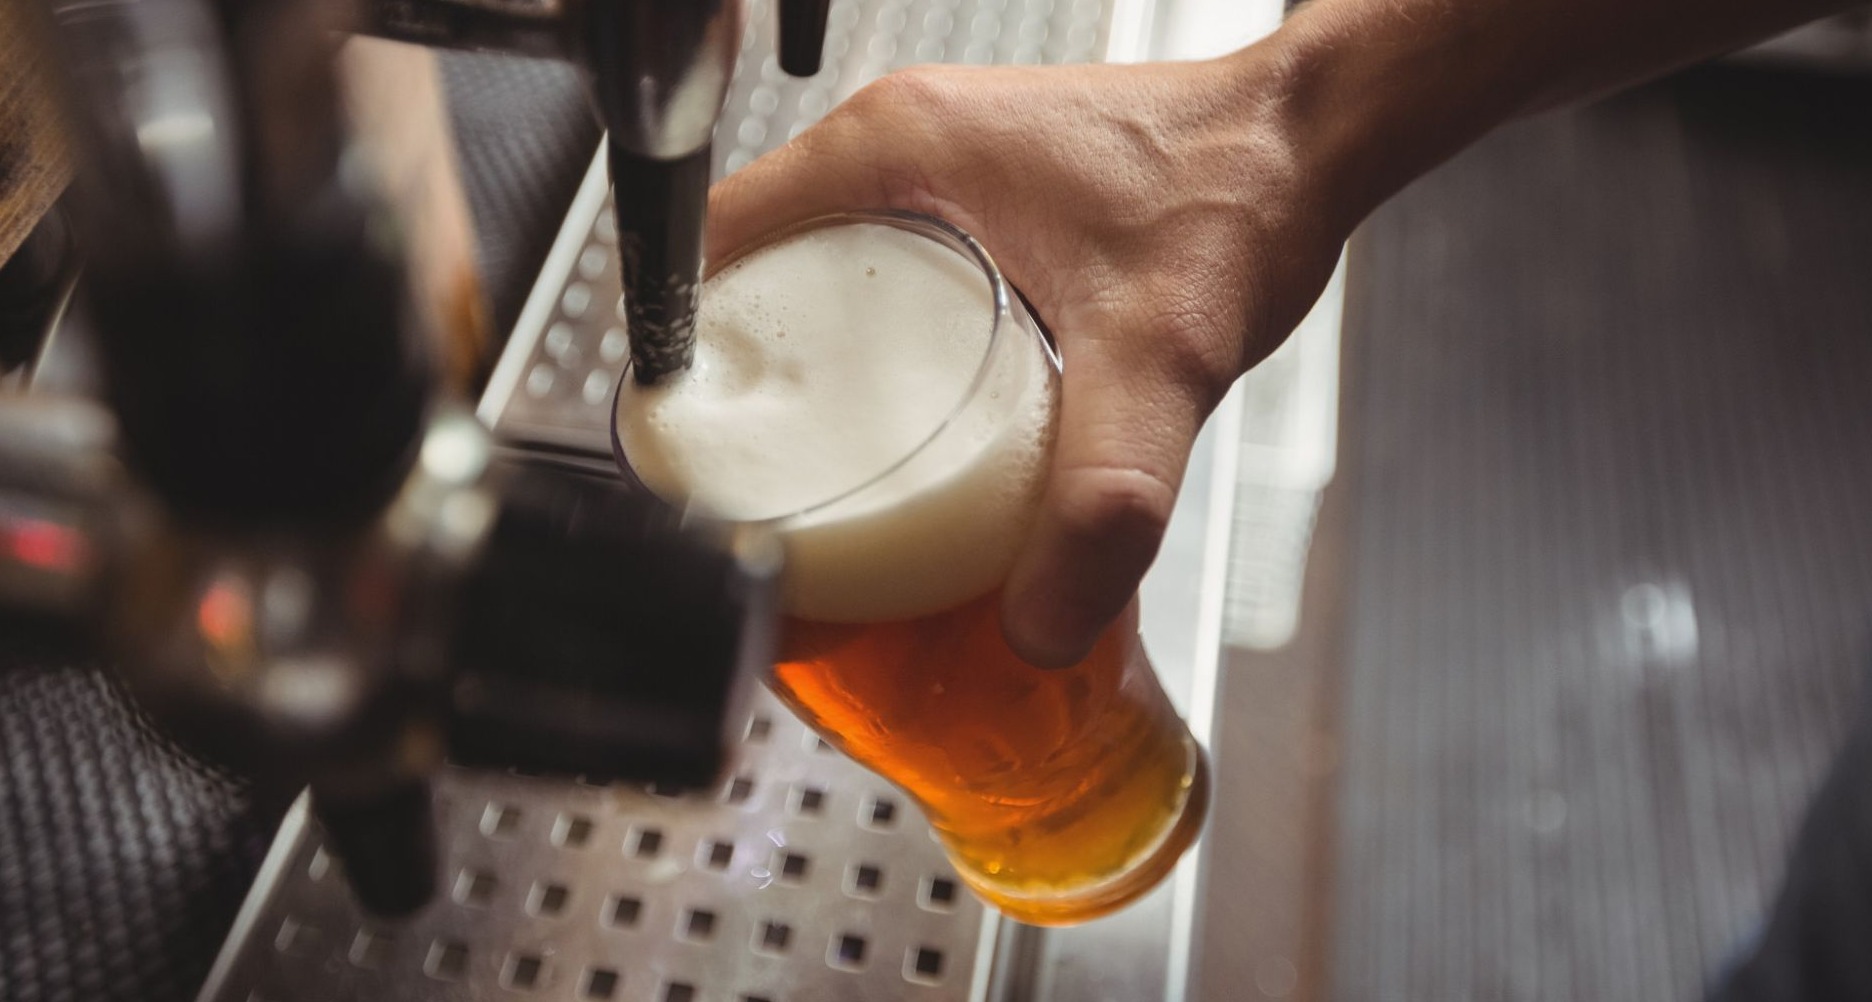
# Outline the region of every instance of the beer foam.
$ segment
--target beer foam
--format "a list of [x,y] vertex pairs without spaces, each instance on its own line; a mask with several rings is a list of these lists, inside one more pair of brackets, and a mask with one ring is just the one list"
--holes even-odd
[[789,553],[784,589],[789,612],[807,619],[846,622],[909,618],[957,605],[998,585],[1028,524],[1046,456],[1055,393],[1047,359],[1035,334],[1013,325],[1003,330],[1004,347],[988,351],[996,311],[992,287],[975,263],[939,243],[890,225],[863,222],[813,230],[752,253],[709,280],[704,288],[693,367],[649,388],[626,383],[616,414],[619,440],[636,476],[661,496],[734,521],[775,520]]

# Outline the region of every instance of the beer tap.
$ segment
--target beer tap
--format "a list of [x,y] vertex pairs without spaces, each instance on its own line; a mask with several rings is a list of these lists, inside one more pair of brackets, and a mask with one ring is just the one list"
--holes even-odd
[[608,128],[608,157],[614,190],[636,193],[636,197],[615,199],[620,264],[634,379],[648,384],[687,367],[693,358],[694,324],[702,272],[701,230],[709,182],[711,135],[730,82],[741,32],[739,3],[733,0],[623,4],[598,0],[586,8],[591,24],[583,39],[592,92]]
[[[743,0],[551,0],[544,4],[498,0],[486,4],[461,0],[370,0],[363,12],[364,31],[426,44],[566,57],[579,66],[606,131],[617,226],[625,312],[634,378],[647,384],[688,366],[693,356],[694,325],[703,267],[702,237],[710,172],[712,135],[732,80],[743,27]],[[789,75],[810,76],[819,71],[830,0],[778,0],[779,64]]]
[[[688,520],[614,482],[501,455],[478,423],[438,392],[417,311],[410,308],[396,226],[349,142],[332,65],[340,26],[435,44],[568,56],[582,63],[609,130],[634,350],[648,376],[687,365],[699,281],[710,133],[728,86],[741,29],[740,0],[564,0],[564,4],[388,0],[353,10],[324,0],[157,0],[104,4],[51,0],[37,27],[57,42],[81,166],[73,206],[85,267],[78,298],[103,368],[105,400],[0,400],[0,605],[94,624],[139,701],[184,742],[282,792],[303,786],[362,903],[381,913],[406,913],[431,897],[437,875],[428,783],[446,757],[466,766],[600,772],[682,785],[709,782],[722,756],[721,727],[733,687],[770,663],[779,549],[765,532]],[[823,24],[825,0],[788,0],[788,69],[816,68],[818,43],[797,25]]]

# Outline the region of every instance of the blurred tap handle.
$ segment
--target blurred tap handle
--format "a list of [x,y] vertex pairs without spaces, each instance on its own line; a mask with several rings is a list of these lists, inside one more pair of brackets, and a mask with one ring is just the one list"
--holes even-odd
[[437,55],[432,49],[370,37],[356,37],[347,42],[339,57],[348,111],[357,140],[401,226],[413,301],[449,388],[465,399],[478,392],[499,352],[499,339],[494,331],[475,252],[476,238],[441,85]]
[[[367,908],[406,913],[434,894],[437,860],[427,784],[449,749],[506,763],[706,783],[719,766],[732,687],[770,663],[778,545],[685,520],[612,479],[573,483],[556,471],[510,465],[472,414],[435,394],[436,358],[460,389],[489,358],[472,235],[432,53],[394,43],[344,37],[355,15],[343,0],[0,0],[30,31],[0,33],[1,52],[57,51],[46,63],[79,166],[69,204],[86,265],[79,298],[101,362],[104,403],[0,397],[0,606],[97,625],[136,700],[193,748],[248,773],[262,789],[312,788],[312,806]],[[637,237],[646,276],[698,276],[710,133],[738,53],[741,0],[574,0],[574,11],[474,2],[416,3],[393,26],[418,40],[528,50],[552,23],[592,78],[617,153],[667,167],[620,186],[620,203],[664,206]]]

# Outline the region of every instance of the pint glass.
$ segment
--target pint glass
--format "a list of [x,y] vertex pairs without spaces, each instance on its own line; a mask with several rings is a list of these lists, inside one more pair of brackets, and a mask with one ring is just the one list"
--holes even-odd
[[[849,400],[827,434],[865,437],[874,463],[843,480],[820,481],[817,496],[781,498],[787,510],[717,512],[773,526],[788,550],[782,588],[788,618],[769,686],[824,738],[917,800],[967,886],[1011,917],[1036,924],[1069,924],[1105,914],[1141,896],[1166,875],[1200,830],[1209,797],[1205,756],[1166,697],[1140,644],[1134,610],[1108,629],[1082,664],[1048,672],[1024,663],[1005,645],[999,625],[999,587],[1035,513],[1045,475],[1057,406],[1059,357],[982,247],[964,232],[932,217],[868,211],[824,218],[782,232],[723,267],[705,288],[697,345],[715,335],[707,315],[717,286],[758,255],[797,252],[806,313],[792,318],[793,336],[836,337],[841,366],[859,357],[857,375],[840,377],[848,389],[868,366],[899,364],[877,348],[892,303],[863,317],[865,329],[803,330],[810,323],[843,328],[862,312],[839,309],[844,284],[874,281],[880,269],[926,269],[971,294],[943,305],[939,336],[964,338],[965,365],[949,385],[932,369],[926,389],[941,402],[917,422],[852,413]],[[634,388],[627,376],[619,395],[616,442],[625,471],[673,502],[692,498],[689,483],[638,441],[660,423],[653,390]],[[916,236],[913,256],[875,265],[810,243],[842,227],[886,227]],[[773,444],[798,458],[773,461],[781,473],[838,444],[789,441]],[[936,308],[918,285],[900,323],[928,325]],[[734,388],[751,377],[708,377]]]

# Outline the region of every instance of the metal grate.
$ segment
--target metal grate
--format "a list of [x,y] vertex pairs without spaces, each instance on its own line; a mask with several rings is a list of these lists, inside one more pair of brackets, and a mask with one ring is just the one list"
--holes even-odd
[[628,357],[629,346],[617,290],[621,282],[615,250],[616,230],[608,195],[602,154],[593,165],[567,220],[567,232],[546,263],[546,274],[521,319],[521,329],[492,378],[481,415],[502,437],[534,444],[576,449],[607,457],[610,453],[607,406]]
[[295,808],[202,999],[206,1002],[287,1002],[298,999],[397,998],[411,1002],[485,995],[493,985],[520,999],[709,1002],[908,998],[936,1001],[984,998],[995,920],[958,882],[916,809],[900,793],[825,745],[764,690],[756,696],[730,769],[715,788],[677,797],[589,778],[574,782],[450,769],[437,786],[446,867],[437,899],[410,920],[384,925],[359,912],[302,804]]

